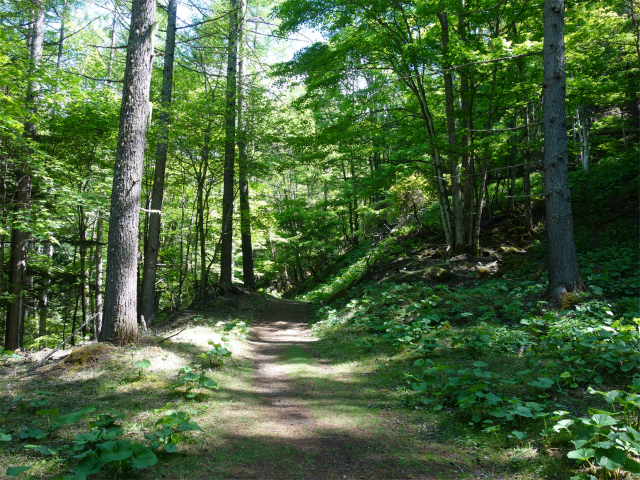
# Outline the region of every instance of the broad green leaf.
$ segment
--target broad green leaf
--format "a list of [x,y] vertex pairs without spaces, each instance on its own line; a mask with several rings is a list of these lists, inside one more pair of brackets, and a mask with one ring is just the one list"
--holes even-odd
[[12,438],[10,434],[0,433],[0,441],[6,442],[11,441]]
[[530,382],[528,385],[546,389],[551,387],[554,383],[554,381],[548,378],[544,377],[539,377],[536,381]]
[[618,421],[616,420],[612,417],[608,415],[604,414],[596,414],[591,417],[595,425],[602,426],[610,426],[618,424]]
[[604,467],[609,470],[614,470],[623,466],[627,458],[624,452],[615,448],[608,449],[595,449],[595,455],[597,462],[600,466]]
[[111,441],[98,445],[98,447],[102,452],[100,456],[101,459],[105,464],[114,461],[120,461],[130,457],[133,453],[130,442],[126,440],[120,440],[116,441]]
[[199,380],[199,384],[203,387],[205,388],[216,389],[218,388],[218,384],[213,380],[208,377],[204,376],[204,378],[200,378]]
[[129,460],[132,468],[140,469],[152,466],[157,463],[157,457],[150,449],[145,446],[141,444],[132,444],[132,455]]
[[80,453],[82,454],[75,455],[72,457],[79,460],[84,458],[88,456],[88,455],[95,454],[96,451],[94,449],[90,449]]
[[59,409],[55,408],[51,408],[49,409],[43,409],[36,411],[36,415],[53,416],[58,415],[59,411]]
[[38,438],[44,432],[40,429],[34,428],[35,429],[24,428],[20,433],[19,438],[21,439]]
[[178,426],[178,428],[182,431],[202,431],[202,430],[198,424],[194,421],[182,421]]
[[58,449],[51,449],[45,446],[37,445],[25,445],[25,448],[31,450],[38,452],[46,456],[48,456],[53,455],[57,453]]
[[519,406],[515,408],[514,413],[516,415],[517,415],[528,418],[532,417],[531,409],[528,408],[523,406]]
[[522,440],[528,436],[523,432],[517,431],[518,430],[514,430],[510,433],[520,440]]
[[623,465],[623,469],[633,474],[640,474],[640,463],[630,458],[627,458],[624,463]]
[[74,471],[75,477],[76,480],[84,480],[90,475],[97,473],[101,471],[104,465],[103,461],[96,456],[92,455],[84,458],[79,462]]
[[613,442],[609,441],[601,441],[603,442],[599,442],[592,444],[592,447],[599,449],[607,449],[611,448],[614,444]]
[[100,435],[100,431],[96,430],[90,432],[76,435],[74,438],[74,441],[80,443],[91,443],[95,442],[99,439]]
[[411,386],[413,390],[417,392],[421,392],[425,391],[427,384],[426,382],[420,382],[418,383],[412,383]]
[[79,411],[73,412],[69,414],[61,416],[58,419],[60,423],[65,424],[72,424],[80,420],[84,414],[89,413],[95,411],[95,406],[91,406]]
[[150,361],[147,359],[142,359],[144,360],[139,360],[135,362],[134,361],[134,366],[141,369],[146,369],[150,367],[151,365]]
[[165,451],[168,453],[173,453],[177,451],[177,447],[173,442],[172,444],[171,442],[164,445]]
[[11,477],[16,476],[30,469],[32,467],[19,466],[21,467],[11,467],[7,469],[6,474],[6,475]]
[[567,455],[568,458],[585,461],[594,456],[595,454],[595,450],[591,448],[581,448],[576,450],[570,451]]

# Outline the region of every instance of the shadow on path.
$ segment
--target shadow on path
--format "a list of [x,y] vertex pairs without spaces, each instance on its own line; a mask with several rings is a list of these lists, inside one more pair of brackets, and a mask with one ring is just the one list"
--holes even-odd
[[[227,472],[228,478],[383,479],[402,479],[456,478],[456,467],[441,456],[446,454],[441,445],[433,446],[441,450],[417,455],[406,431],[399,433],[398,420],[378,410],[370,410],[363,414],[363,399],[357,382],[337,381],[331,366],[314,359],[313,345],[316,340],[309,333],[308,322],[311,312],[311,304],[284,300],[273,300],[251,330],[250,345],[255,368],[253,379],[253,400],[245,403],[232,433],[228,432],[216,449],[215,460],[210,453],[203,461],[224,461],[233,456],[236,460]],[[239,451],[247,452],[245,456],[238,456]]]

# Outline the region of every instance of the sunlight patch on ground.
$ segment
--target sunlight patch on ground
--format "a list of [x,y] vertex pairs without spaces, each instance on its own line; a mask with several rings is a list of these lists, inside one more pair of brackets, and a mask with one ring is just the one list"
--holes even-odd
[[[246,357],[247,353],[247,347],[246,342],[242,339],[236,338],[235,335],[225,334],[212,327],[204,326],[198,326],[189,328],[166,341],[176,343],[188,343],[201,348],[203,352],[211,349],[210,342],[228,345],[228,349],[231,350],[233,356]],[[228,339],[225,341],[221,340],[224,337]]]

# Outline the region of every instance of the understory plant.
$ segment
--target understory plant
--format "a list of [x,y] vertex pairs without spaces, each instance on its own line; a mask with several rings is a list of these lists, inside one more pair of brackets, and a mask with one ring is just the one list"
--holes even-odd
[[[202,430],[187,412],[169,411],[155,423],[155,429],[144,437],[150,442],[146,443],[136,441],[126,434],[122,424],[125,414],[111,410],[105,410],[86,422],[88,430],[74,435],[70,443],[58,434],[64,426],[76,424],[98,410],[94,405],[61,416],[58,408],[49,408],[48,401],[52,394],[37,390],[30,398],[29,407],[36,409],[34,413],[36,417],[32,424],[17,431],[0,429],[0,441],[5,442],[15,449],[22,448],[26,451],[60,461],[64,470],[72,473],[63,473],[59,478],[66,480],[84,480],[89,476],[104,471],[113,479],[128,475],[133,471],[147,468],[157,464],[157,452],[174,453],[177,449],[177,445],[187,432]],[[12,466],[6,470],[6,476],[16,476],[30,468],[26,466]],[[29,396],[20,396],[12,402],[23,403],[29,400]]]

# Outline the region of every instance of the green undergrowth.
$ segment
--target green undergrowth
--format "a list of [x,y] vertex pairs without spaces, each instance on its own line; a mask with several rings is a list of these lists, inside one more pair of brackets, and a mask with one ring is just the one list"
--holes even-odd
[[327,278],[320,284],[315,285],[310,291],[299,297],[300,300],[312,302],[329,300],[331,296],[340,291],[348,288],[355,282],[359,281],[372,265],[378,262],[384,262],[394,259],[404,251],[405,246],[400,242],[398,238],[409,237],[417,230],[415,226],[409,225],[399,229],[389,236],[379,242],[374,242],[370,240],[363,242],[343,256],[338,263],[339,268],[337,272]]
[[[538,454],[533,464],[541,468],[550,462],[567,474],[564,478],[620,478],[640,472],[640,368],[639,331],[640,325],[638,252],[634,246],[618,244],[581,254],[580,263],[587,290],[569,299],[560,311],[547,309],[545,280],[530,279],[535,266],[525,264],[515,271],[459,284],[432,282],[397,283],[391,280],[363,283],[348,290],[348,297],[318,308],[313,330],[325,343],[328,350],[335,349],[365,365],[395,392],[388,398],[408,408],[437,412],[468,432],[477,442],[492,445],[494,454],[501,449],[534,448]],[[308,293],[306,298],[326,299],[339,286],[349,284],[364,274],[355,268],[347,268],[323,289]],[[546,478],[532,472],[529,478]]]
[[21,379],[18,374],[27,369],[20,356],[4,355],[0,360],[0,369],[11,374],[0,378],[0,463],[3,467],[0,476],[27,478],[83,479],[88,478],[159,478],[161,474],[183,468],[186,459],[195,450],[202,450],[211,439],[213,418],[235,401],[239,392],[250,382],[252,369],[249,360],[233,355],[245,347],[249,318],[229,318],[203,311],[197,314],[185,314],[177,328],[156,330],[154,335],[143,336],[137,345],[99,350],[102,344],[82,346],[77,352],[94,349],[103,352],[101,356],[77,354],[67,358],[93,359],[80,364],[64,361]]

